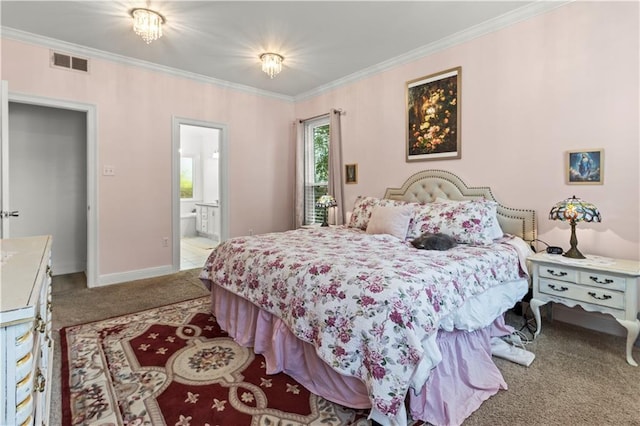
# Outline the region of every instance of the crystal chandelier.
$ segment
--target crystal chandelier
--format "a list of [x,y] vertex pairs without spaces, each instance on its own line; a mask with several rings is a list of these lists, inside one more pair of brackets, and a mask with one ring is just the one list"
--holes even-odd
[[274,76],[281,72],[282,68],[282,64],[284,57],[278,54],[274,53],[262,53],[259,58],[262,62],[262,71],[266,73],[270,78],[274,78]]
[[165,22],[165,18],[161,15],[153,10],[142,8],[136,8],[130,11],[134,21],[133,28],[136,34],[142,37],[143,40],[148,44],[162,36],[162,26]]

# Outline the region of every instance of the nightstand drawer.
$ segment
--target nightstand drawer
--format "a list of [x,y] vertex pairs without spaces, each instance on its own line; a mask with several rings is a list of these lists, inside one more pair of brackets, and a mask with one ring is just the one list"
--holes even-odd
[[538,266],[539,276],[552,279],[557,280],[572,282],[578,282],[578,273],[574,268],[552,265],[548,265],[542,264]]
[[561,281],[544,279],[539,279],[539,292],[545,294],[566,299],[570,299],[621,310],[625,308],[624,297],[624,293],[599,288],[589,287]]
[[626,287],[626,279],[623,277],[591,271],[580,271],[578,283],[582,284],[599,287],[603,289],[625,291]]

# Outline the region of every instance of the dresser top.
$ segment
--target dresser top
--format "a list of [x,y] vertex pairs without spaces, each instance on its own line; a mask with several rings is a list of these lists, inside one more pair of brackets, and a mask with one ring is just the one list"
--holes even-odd
[[18,320],[20,316],[17,312],[26,308],[32,307],[37,301],[39,285],[36,281],[42,262],[48,262],[45,258],[48,254],[51,239],[50,235],[11,239],[0,239],[0,322]]
[[557,265],[564,265],[572,267],[611,272],[620,273],[633,276],[640,276],[640,262],[635,260],[619,259],[610,258],[592,255],[585,255],[587,259],[578,259],[568,258],[561,255],[553,254],[549,254],[545,252],[540,252],[528,257],[529,261],[544,263],[549,263]]

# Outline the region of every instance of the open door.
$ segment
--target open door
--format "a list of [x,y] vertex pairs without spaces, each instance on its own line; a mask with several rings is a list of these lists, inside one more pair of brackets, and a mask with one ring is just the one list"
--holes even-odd
[[9,231],[10,218],[18,215],[18,211],[11,211],[9,201],[9,137],[8,124],[9,126],[8,105],[8,81],[2,80],[0,84],[0,186],[1,190],[0,201],[0,238],[7,238],[10,236]]

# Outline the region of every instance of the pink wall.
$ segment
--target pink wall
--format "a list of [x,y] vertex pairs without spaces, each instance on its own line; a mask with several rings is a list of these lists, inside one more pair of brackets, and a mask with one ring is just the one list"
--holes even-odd
[[[640,260],[640,197],[639,70],[639,4],[635,2],[574,2],[548,13],[453,47],[296,104],[296,118],[306,118],[337,107],[347,111],[342,120],[344,163],[358,163],[358,184],[345,186],[346,202],[350,207],[357,195],[382,196],[386,187],[398,187],[411,174],[426,168],[444,169],[455,173],[472,186],[490,186],[500,202],[513,207],[535,209],[538,215],[539,238],[551,244],[569,248],[569,224],[547,220],[548,212],[555,203],[574,194],[599,206],[604,222],[597,224],[579,223],[577,231],[579,247],[583,253]],[[462,159],[405,163],[405,82],[456,66],[462,66]],[[565,150],[604,147],[604,185],[566,185],[564,165]]]
[[[5,39],[2,43],[2,79],[9,81],[9,91],[97,105],[98,211],[98,274],[103,275],[163,266],[172,264],[171,245],[162,248],[161,237],[171,236],[171,172],[172,116],[226,124],[228,132],[229,235],[234,236],[247,234],[250,228],[257,233],[289,229],[292,215],[281,213],[293,204],[291,186],[293,175],[290,167],[283,166],[292,162],[293,154],[290,148],[290,125],[294,109],[294,103],[223,88],[161,73],[98,59],[92,59],[89,75],[49,67],[49,49]],[[100,173],[104,164],[115,166],[116,177],[104,177]]]
[[[548,211],[555,202],[575,194],[597,205],[603,214],[603,224],[578,224],[579,247],[585,253],[640,259],[639,128],[639,41],[638,3],[575,2],[543,15],[295,104],[94,58],[89,76],[50,68],[49,49],[10,40],[2,40],[2,79],[9,80],[9,91],[97,105],[99,172],[104,164],[115,165],[116,177],[99,177],[99,275],[139,270],[172,264],[171,250],[161,246],[161,237],[171,235],[171,116],[216,122],[227,125],[229,152],[229,236],[285,230],[291,226],[293,159],[290,131],[292,119],[318,115],[334,107],[343,109],[344,163],[358,163],[359,184],[345,186],[348,206],[358,194],[382,196],[387,186],[399,186],[410,174],[429,167],[450,170],[472,185],[490,185],[498,199],[509,206],[535,209],[538,213],[540,238],[554,245],[568,246],[568,225],[547,220]],[[457,66],[462,66],[462,160],[405,163],[405,81]],[[605,148],[605,183],[601,186],[569,186],[564,183],[564,156],[566,149]]]

